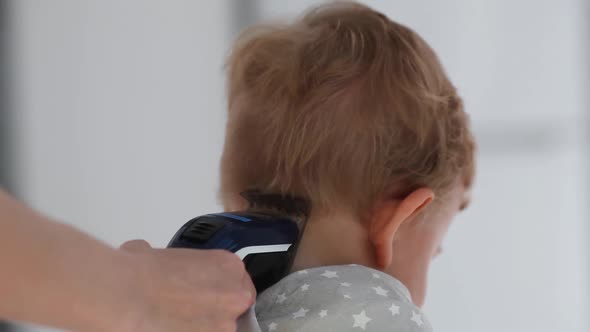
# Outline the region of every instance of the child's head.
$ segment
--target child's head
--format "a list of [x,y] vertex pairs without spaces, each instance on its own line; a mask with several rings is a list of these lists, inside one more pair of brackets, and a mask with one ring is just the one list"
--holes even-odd
[[[221,166],[221,196],[226,209],[241,206],[239,193],[249,189],[300,196],[312,202],[312,215],[302,245],[314,238],[313,232],[322,233],[321,228],[332,229],[341,241],[349,236],[367,244],[351,243],[341,251],[357,246],[365,264],[384,270],[397,277],[409,287],[416,302],[421,303],[428,263],[436,250],[472,179],[474,166],[474,144],[460,98],[431,48],[415,32],[390,20],[382,14],[360,4],[342,3],[319,7],[291,24],[261,26],[250,29],[239,38],[228,63],[229,112],[225,146]],[[324,232],[322,244],[309,244],[318,252],[323,244],[328,245],[330,232]],[[337,263],[345,263],[347,259],[342,257]]]

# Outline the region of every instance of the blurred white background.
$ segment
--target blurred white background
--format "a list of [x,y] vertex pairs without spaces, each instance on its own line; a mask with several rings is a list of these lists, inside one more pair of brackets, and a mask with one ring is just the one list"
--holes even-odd
[[[115,246],[131,238],[144,238],[158,246],[164,246],[177,228],[192,216],[219,210],[216,198],[219,158],[222,145],[225,115],[223,63],[235,34],[244,26],[263,19],[289,19],[317,1],[235,1],[84,0],[9,0],[10,26],[11,117],[11,175],[12,191],[44,213],[72,224]],[[590,44],[590,5],[584,0],[542,1],[533,0],[499,1],[467,0],[431,1],[374,0],[364,2],[416,30],[434,47],[466,101],[480,145],[479,168],[472,206],[459,218],[448,237],[444,254],[434,263],[426,309],[436,331],[453,332],[590,331],[590,288],[588,207],[590,176],[588,157]]]

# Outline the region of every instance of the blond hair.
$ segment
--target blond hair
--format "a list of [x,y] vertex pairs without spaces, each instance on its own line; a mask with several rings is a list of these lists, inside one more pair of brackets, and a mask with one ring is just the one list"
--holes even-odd
[[229,112],[225,145],[221,166],[221,198],[226,203],[242,191],[251,189],[300,196],[311,201],[314,208],[331,209],[346,208],[360,215],[367,213],[379,198],[389,195],[404,195],[419,187],[429,187],[439,194],[444,193],[458,178],[468,185],[473,176],[474,142],[462,104],[455,88],[447,77],[434,51],[412,30],[363,5],[352,3],[336,3],[315,8],[293,23],[252,27],[240,36],[227,63],[228,73]]

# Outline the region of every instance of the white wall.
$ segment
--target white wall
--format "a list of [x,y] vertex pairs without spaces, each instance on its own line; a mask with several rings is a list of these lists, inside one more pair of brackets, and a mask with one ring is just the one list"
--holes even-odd
[[70,0],[13,0],[13,51],[17,84],[15,94],[18,141],[19,188],[28,203],[52,216],[71,223],[113,245],[134,238],[144,238],[157,246],[164,246],[181,224],[194,216],[219,209],[216,198],[219,159],[224,127],[223,61],[228,45],[228,1],[210,1],[204,6],[201,1],[117,0],[84,1]]
[[228,1],[214,1],[204,5],[193,1],[130,1],[14,0],[14,50],[17,79],[16,99],[18,127],[20,185],[27,201],[54,216],[72,222],[114,245],[132,237],[142,237],[163,246],[179,225],[192,216],[216,209],[217,168],[223,136],[225,114],[224,101],[223,64],[228,44]]
[[[179,225],[190,217],[218,209],[215,196],[224,119],[222,62],[229,43],[230,1],[101,0],[97,1],[53,0],[14,0],[16,92],[19,178],[25,200],[42,211],[70,222],[114,245],[131,238],[145,238],[157,245],[164,245]],[[588,59],[581,57],[589,39],[584,33],[583,0],[549,1],[400,1],[375,0],[366,2],[414,28],[434,46],[465,98],[481,145],[478,178],[472,207],[454,224],[443,255],[434,263],[427,311],[437,331],[468,332],[566,331],[587,332],[590,328],[586,315],[590,310],[589,303],[587,256],[590,231],[586,225],[588,200],[586,156],[584,94],[589,88],[583,76]],[[291,15],[317,1],[260,1],[261,16]]]

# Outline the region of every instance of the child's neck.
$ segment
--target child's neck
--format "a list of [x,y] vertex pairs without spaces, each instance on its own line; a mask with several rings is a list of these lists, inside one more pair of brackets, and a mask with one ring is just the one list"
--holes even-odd
[[312,215],[308,221],[291,271],[296,271],[314,267],[334,265],[352,264],[352,263],[370,266],[374,266],[373,255],[373,250],[367,237],[367,231],[360,222],[350,215],[344,214],[331,214],[328,216]]

